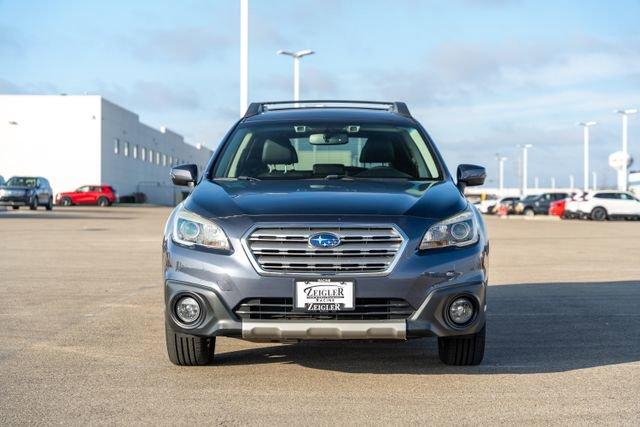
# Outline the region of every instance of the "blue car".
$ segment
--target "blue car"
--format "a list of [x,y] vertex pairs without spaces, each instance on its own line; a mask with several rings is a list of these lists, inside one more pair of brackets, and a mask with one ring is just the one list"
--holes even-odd
[[195,165],[179,165],[170,171],[174,184],[193,188],[188,198],[173,210],[166,224],[163,243],[166,341],[169,359],[176,365],[203,365],[212,362],[218,335],[260,342],[312,340],[402,340],[437,336],[441,362],[453,365],[477,365],[484,356],[488,239],[482,216],[463,196],[465,187],[484,184],[485,168],[467,164],[459,165],[453,178],[428,133],[411,115],[404,102],[318,101],[252,103],[244,116],[233,126],[201,174]]

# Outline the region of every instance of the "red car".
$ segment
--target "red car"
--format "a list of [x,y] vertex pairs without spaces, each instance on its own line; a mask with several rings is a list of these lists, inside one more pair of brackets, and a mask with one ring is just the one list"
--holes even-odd
[[103,207],[109,206],[117,201],[117,194],[111,186],[105,185],[101,185],[99,186],[83,186],[72,192],[66,192],[57,194],[56,199],[56,204],[63,206],[80,205],[86,204],[97,205]]
[[566,199],[562,199],[564,200],[558,200],[551,203],[549,209],[548,214],[554,216],[563,217],[565,211]]

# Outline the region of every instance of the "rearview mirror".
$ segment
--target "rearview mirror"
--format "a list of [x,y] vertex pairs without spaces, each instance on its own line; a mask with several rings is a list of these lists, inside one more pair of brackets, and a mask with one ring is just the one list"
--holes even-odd
[[457,169],[457,185],[461,192],[468,186],[476,186],[483,185],[485,181],[486,176],[486,172],[485,168],[480,166],[468,164],[460,164]]
[[309,135],[309,143],[313,145],[340,145],[348,143],[348,135],[343,133],[335,134],[326,134],[322,133],[320,134],[313,134]]
[[170,174],[171,179],[174,184],[180,186],[187,186],[197,181],[198,173],[198,169],[197,165],[193,164],[184,164],[172,168]]

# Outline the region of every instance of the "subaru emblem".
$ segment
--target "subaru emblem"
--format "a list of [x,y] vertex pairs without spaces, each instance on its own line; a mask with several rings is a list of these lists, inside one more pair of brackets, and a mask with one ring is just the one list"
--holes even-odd
[[324,249],[328,249],[333,248],[339,246],[341,242],[339,237],[332,233],[318,233],[309,237],[308,241],[310,246],[315,248]]

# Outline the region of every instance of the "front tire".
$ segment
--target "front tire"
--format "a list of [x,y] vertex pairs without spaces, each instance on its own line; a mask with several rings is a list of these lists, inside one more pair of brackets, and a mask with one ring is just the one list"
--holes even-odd
[[449,365],[464,366],[477,365],[481,363],[484,356],[486,329],[486,325],[477,333],[463,336],[441,337],[438,338],[438,347],[440,360],[445,364]]
[[171,329],[169,325],[166,325],[166,343],[169,360],[174,364],[180,366],[203,366],[209,364],[213,360],[216,340],[215,337],[205,338],[176,332]]
[[29,206],[30,210],[37,210],[38,206],[38,201],[37,196],[34,196],[30,202]]
[[60,202],[61,205],[67,207],[72,205],[72,202],[70,198],[68,197],[63,197]]
[[531,208],[526,208],[524,211],[524,215],[527,217],[531,217],[535,216],[535,211]]
[[47,211],[51,211],[53,208],[53,197],[50,197],[48,201],[48,202],[45,207]]
[[600,207],[595,207],[592,211],[590,216],[592,220],[597,221],[605,221],[607,218],[607,212],[604,208]]
[[100,207],[105,207],[109,206],[109,202],[107,198],[105,197],[99,197],[97,201],[97,205]]

